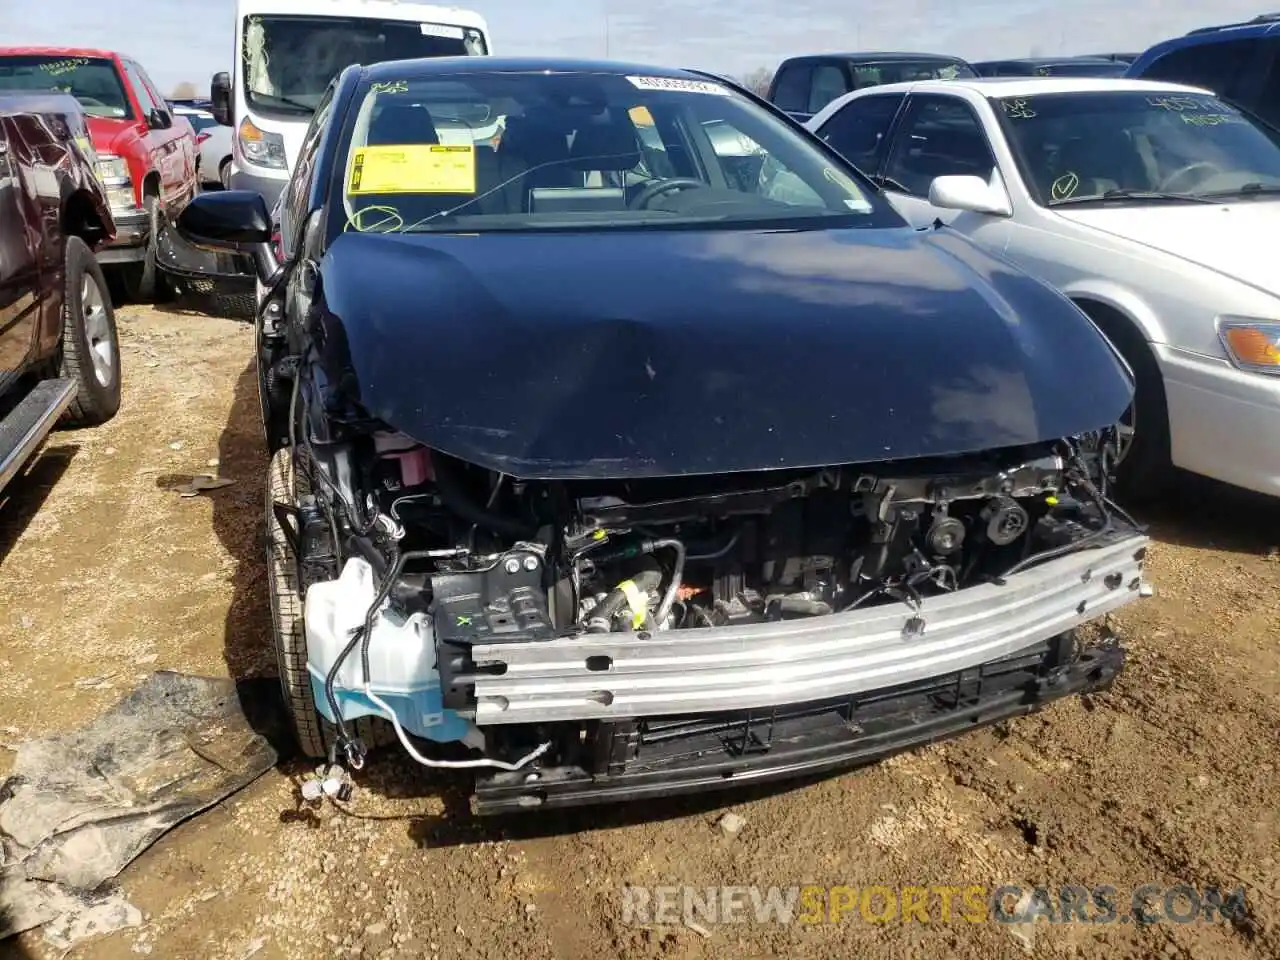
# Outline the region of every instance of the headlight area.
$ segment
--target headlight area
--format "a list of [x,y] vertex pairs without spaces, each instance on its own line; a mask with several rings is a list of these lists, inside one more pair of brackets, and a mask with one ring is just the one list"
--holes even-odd
[[454,458],[388,429],[369,424],[294,448],[295,469],[313,495],[291,505],[303,603],[308,696],[335,732],[336,748],[358,767],[365,753],[352,721],[368,715],[389,720],[402,747],[420,764],[475,769],[477,812],[685,791],[836,769],[1034,709],[1045,701],[1109,685],[1124,661],[1118,646],[1085,647],[1074,629],[1151,592],[1144,579],[1145,535],[1107,495],[1107,463],[1116,453],[1115,429],[1027,448],[921,462],[658,479],[521,481]]
[[98,154],[96,169],[98,176],[104,187],[109,207],[114,215],[127,215],[138,211],[134,187],[125,158],[110,154]]
[[261,130],[246,116],[238,126],[236,140],[245,163],[264,168],[283,170],[287,169],[287,164],[283,137],[278,133]]
[[1217,326],[1219,338],[1230,362],[1239,370],[1280,377],[1280,321],[1228,315],[1217,318]]

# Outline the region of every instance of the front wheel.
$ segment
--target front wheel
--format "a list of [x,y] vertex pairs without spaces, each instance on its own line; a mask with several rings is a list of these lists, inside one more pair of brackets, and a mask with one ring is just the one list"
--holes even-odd
[[151,304],[161,301],[168,290],[158,265],[157,251],[162,214],[159,199],[153,195],[146,197],[144,202],[148,220],[148,236],[142,261],[121,266],[121,279],[126,297],[133,302]]
[[[338,738],[335,726],[323,717],[316,708],[311,678],[308,668],[303,605],[305,591],[299,581],[299,563],[290,539],[277,516],[276,504],[294,508],[311,490],[304,470],[295,470],[294,451],[287,447],[275,451],[269,465],[265,504],[267,541],[267,587],[271,605],[273,638],[283,699],[302,753],[309,758],[326,758],[330,744]],[[396,737],[389,723],[376,717],[364,717],[346,724],[369,750],[391,743]]]
[[77,390],[75,399],[65,415],[64,423],[69,426],[89,426],[103,423],[115,416],[121,403],[121,364],[119,343],[113,309],[102,269],[88,245],[76,235],[66,239],[61,375],[75,382]]
[[1121,423],[1121,453],[1115,464],[1117,486],[1130,500],[1141,501],[1156,498],[1167,488],[1173,473],[1167,404],[1162,375],[1149,345],[1136,339],[1117,345],[1133,370],[1135,378],[1135,396]]

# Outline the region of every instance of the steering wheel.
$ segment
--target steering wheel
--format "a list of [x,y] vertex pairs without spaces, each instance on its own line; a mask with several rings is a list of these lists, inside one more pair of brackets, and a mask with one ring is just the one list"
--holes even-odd
[[675,178],[655,181],[642,188],[632,199],[628,204],[629,208],[640,209],[656,198],[681,189],[706,187],[705,183],[698,178]]
[[1180,168],[1161,180],[1159,187],[1161,192],[1177,192],[1170,189],[1170,184],[1194,171],[1205,170],[1208,175],[1219,174],[1223,172],[1220,167],[1209,161],[1195,161]]

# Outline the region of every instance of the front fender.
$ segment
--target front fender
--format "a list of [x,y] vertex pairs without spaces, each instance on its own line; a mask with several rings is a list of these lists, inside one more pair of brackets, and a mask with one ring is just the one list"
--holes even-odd
[[1146,301],[1129,288],[1106,278],[1090,277],[1071,282],[1060,288],[1066,296],[1081,306],[1088,302],[1100,304],[1120,314],[1130,321],[1148,343],[1167,343],[1166,334],[1159,317]]

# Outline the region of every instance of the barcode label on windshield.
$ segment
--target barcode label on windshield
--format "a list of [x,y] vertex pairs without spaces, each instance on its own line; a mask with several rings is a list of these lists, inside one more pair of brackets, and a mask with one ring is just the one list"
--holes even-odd
[[688,93],[695,93],[730,96],[730,89],[714,82],[679,78],[640,76],[628,76],[627,79],[636,87],[643,90],[666,91]]
[[420,23],[421,34],[425,36],[431,36],[452,39],[463,39],[464,35],[464,30],[460,27],[429,23]]

